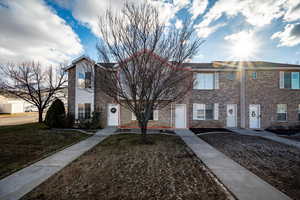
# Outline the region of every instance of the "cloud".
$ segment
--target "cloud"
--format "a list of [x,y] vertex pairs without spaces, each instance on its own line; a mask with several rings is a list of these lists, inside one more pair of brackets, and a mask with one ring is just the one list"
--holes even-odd
[[0,5],[0,22],[1,26],[0,37],[0,62],[18,62],[32,60],[39,61],[42,63],[51,63],[62,62],[68,60],[73,56],[80,54],[83,50],[80,40],[69,25],[57,15],[41,0],[22,1],[10,0],[3,0]]
[[218,29],[226,25],[225,23],[221,23],[213,26],[207,26],[202,24],[196,25],[194,27],[196,30],[197,36],[200,38],[205,38],[207,37]]
[[[300,4],[300,0],[260,0],[262,1],[254,0],[242,0],[244,1],[236,0],[218,0],[213,6],[204,16],[198,27],[206,29],[211,31],[212,24],[223,16],[230,18],[235,17],[239,15],[243,16],[246,22],[251,25],[255,27],[262,27],[271,23],[275,19],[282,17],[287,21],[294,21],[300,19]],[[218,29],[214,28],[212,29],[215,31]],[[204,34],[208,36],[210,34]],[[203,33],[199,35],[204,35]],[[198,30],[201,31],[201,29]]]
[[287,24],[284,29],[283,31],[280,31],[273,34],[271,38],[274,39],[279,39],[280,44],[277,46],[290,46],[288,47],[294,46],[298,44],[300,44],[300,23],[295,23],[297,24]]
[[181,20],[177,19],[175,23],[176,30],[177,29],[181,29],[183,26],[183,24]]
[[[97,36],[100,36],[99,30],[98,23],[99,16],[103,16],[108,8],[115,12],[119,13],[123,6],[125,1],[123,0],[87,0],[83,1],[79,0],[54,0],[58,5],[65,8],[70,9],[74,18],[87,27]],[[160,18],[162,22],[169,23],[170,20],[175,17],[176,13],[181,9],[189,5],[191,0],[175,0],[172,2],[168,2],[160,0],[144,0],[152,4],[153,6],[158,8],[160,14]],[[129,1],[136,2],[135,0],[131,0]]]
[[193,0],[192,5],[189,10],[192,15],[192,19],[198,18],[197,17],[201,14],[203,14],[206,9],[208,5],[208,0]]

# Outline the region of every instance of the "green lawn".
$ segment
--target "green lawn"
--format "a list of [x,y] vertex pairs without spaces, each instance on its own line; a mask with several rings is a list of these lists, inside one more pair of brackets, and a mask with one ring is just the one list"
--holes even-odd
[[44,124],[32,123],[31,124],[4,126],[0,126],[0,178],[2,178],[13,172],[30,164],[54,152],[88,137],[89,135],[74,131],[55,131],[48,129]]

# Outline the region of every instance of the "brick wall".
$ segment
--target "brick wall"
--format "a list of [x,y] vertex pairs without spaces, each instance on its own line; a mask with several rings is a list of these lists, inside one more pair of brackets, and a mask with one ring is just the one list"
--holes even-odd
[[287,104],[288,114],[288,122],[296,121],[298,116],[297,114],[298,104],[300,104],[300,90],[282,89],[279,88],[279,70],[257,71],[257,79],[252,79],[252,70],[246,72],[246,127],[249,127],[249,104],[261,104],[261,128],[266,128],[276,121],[277,104]]
[[107,125],[108,105],[109,103],[113,103],[113,100],[109,97],[104,94],[99,88],[99,84],[100,84],[97,78],[98,77],[101,75],[100,70],[97,66],[95,69],[95,85],[94,106],[95,106],[94,109],[96,112],[100,112],[100,123],[102,127],[106,127]]
[[[230,80],[228,77],[229,72],[219,72],[219,89],[209,90],[199,90],[193,89],[192,92],[191,97],[189,101],[189,112],[188,118],[190,125],[190,127],[195,128],[205,128],[226,127],[226,115],[227,111],[226,108],[227,104],[237,104],[237,124],[239,127],[240,121],[240,104],[239,106],[240,98],[240,72],[234,72],[235,76],[234,80]],[[193,103],[206,104],[219,103],[219,115],[218,120],[193,120]]]
[[75,102],[76,94],[75,96],[76,79],[76,68],[74,67],[68,70],[68,113],[74,116],[75,118]]

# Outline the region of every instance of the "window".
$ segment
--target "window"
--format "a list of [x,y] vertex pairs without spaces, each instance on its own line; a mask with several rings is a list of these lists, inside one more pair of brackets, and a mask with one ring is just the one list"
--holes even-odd
[[280,88],[295,89],[300,89],[300,73],[298,72],[280,72]]
[[81,119],[86,119],[90,118],[91,114],[91,105],[90,103],[87,103],[83,104],[78,104],[78,119],[83,120]]
[[91,88],[91,72],[85,72],[85,88]]
[[84,104],[85,112],[84,110],[85,114],[85,119],[86,119],[90,118],[91,114],[91,104],[90,103],[86,103]]
[[292,72],[291,75],[291,83],[292,89],[300,89],[300,83],[299,76],[299,72]]
[[231,72],[227,74],[227,78],[230,80],[235,80],[235,72]]
[[84,112],[84,104],[78,104],[78,119],[81,119],[79,120],[84,119],[84,115],[85,117]]
[[78,75],[78,87],[83,88],[85,87],[85,75],[83,73],[79,72]]
[[78,75],[78,87],[83,88],[91,88],[91,72],[84,72],[86,73],[79,72]]
[[252,79],[257,79],[257,72],[252,72]]
[[208,90],[217,89],[218,87],[218,73],[197,73],[196,76],[196,81],[194,87],[194,89],[199,89]]
[[280,121],[286,121],[287,119],[287,104],[277,104],[277,120]]
[[[154,110],[151,114],[149,120],[159,121],[158,120],[158,113],[159,111],[158,110]],[[134,113],[132,111],[132,118],[133,122],[135,120],[137,120],[137,119]]]
[[196,120],[218,120],[218,104],[193,104],[193,119]]

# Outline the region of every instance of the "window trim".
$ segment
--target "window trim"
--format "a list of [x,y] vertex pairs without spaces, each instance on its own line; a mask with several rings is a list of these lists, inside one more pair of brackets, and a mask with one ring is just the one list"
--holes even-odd
[[[289,121],[288,120],[288,105],[286,104],[277,104],[277,106],[276,110],[277,108],[276,113],[276,121],[283,122]],[[278,114],[285,114],[285,120],[282,120],[278,119]],[[280,105],[284,105],[285,109],[285,112],[279,112],[279,107]]]
[[[195,75],[195,79],[196,83],[194,85],[193,89],[198,90],[210,90],[219,89],[219,76],[218,72],[207,72],[201,73],[203,72],[197,72]],[[201,75],[203,76],[208,75],[212,76],[212,79],[210,84],[206,84],[204,83],[205,87],[200,88],[200,82],[199,80]],[[213,86],[208,88],[206,85],[210,85],[211,84]],[[206,82],[207,80],[207,78],[204,78],[204,82]]]
[[[215,120],[219,120],[219,104],[217,103],[202,104],[200,103],[193,103],[193,120],[208,121]],[[211,119],[207,119],[207,105],[211,105],[212,107],[212,115],[213,115]]]

